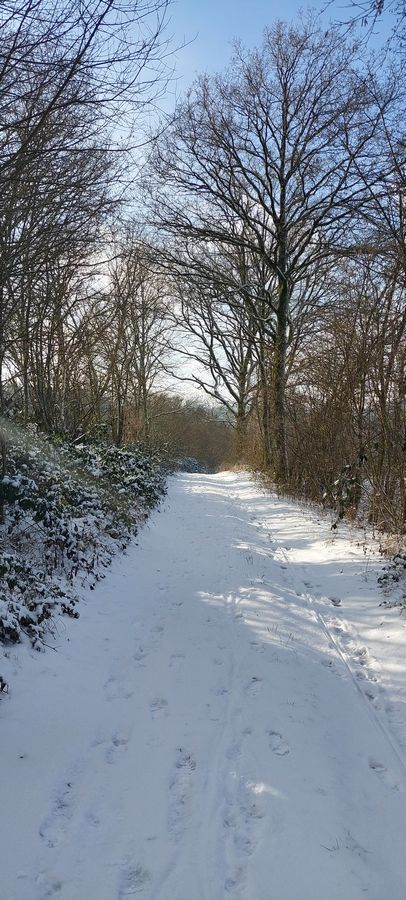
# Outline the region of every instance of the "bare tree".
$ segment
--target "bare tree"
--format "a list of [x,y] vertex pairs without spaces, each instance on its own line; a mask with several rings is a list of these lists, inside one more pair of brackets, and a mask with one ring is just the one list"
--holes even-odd
[[[153,199],[155,221],[172,234],[200,244],[201,255],[214,244],[242,247],[258,260],[268,279],[256,288],[274,321],[269,393],[271,408],[273,469],[278,480],[285,481],[288,473],[285,396],[288,343],[292,328],[292,297],[296,286],[316,263],[348,240],[355,207],[366,200],[366,190],[354,163],[363,160],[364,171],[381,114],[358,68],[358,49],[334,29],[322,32],[311,17],[295,28],[280,23],[266,31],[262,49],[247,53],[238,45],[231,69],[223,76],[199,78],[179,110],[177,120],[154,152],[149,192]],[[390,103],[391,93],[388,89],[385,103]],[[368,176],[370,183],[374,176],[370,169]]]
[[111,285],[107,295],[105,310],[106,319],[99,347],[109,382],[113,440],[119,445],[123,442],[126,429],[126,419],[132,415],[132,435],[148,441],[150,436],[149,417],[149,397],[157,379],[163,371],[168,350],[168,331],[170,327],[168,313],[168,303],[162,279],[150,270],[150,251],[146,244],[130,235],[118,249],[118,256],[110,272]]
[[180,255],[179,248],[176,259],[166,252],[164,259],[170,270],[173,300],[172,317],[175,323],[175,353],[186,361],[186,366],[179,371],[175,368],[172,372],[178,379],[190,382],[226,409],[231,423],[235,426],[238,451],[238,455],[242,455],[247,421],[255,400],[257,376],[257,368],[254,347],[258,326],[253,304],[248,299],[249,264],[246,253],[242,249],[227,247],[201,259],[197,248]]
[[[16,3],[4,0],[0,4],[0,88],[4,111],[0,132],[0,177],[25,165],[33,144],[51,117],[65,116],[66,112],[75,115],[78,108],[90,110],[93,123],[99,127],[100,149],[111,146],[111,128],[130,128],[139,127],[139,116],[144,103],[151,103],[161,91],[167,72],[165,61],[168,45],[162,34],[169,0],[91,0],[86,3],[76,0],[20,0]],[[15,135],[21,127],[24,133],[18,140]],[[110,141],[104,126],[108,123],[110,130]],[[85,142],[80,149],[86,153],[87,146]]]
[[[5,1],[0,3],[0,410],[4,410],[11,397],[5,396],[4,379],[15,387],[17,372],[22,386],[24,418],[42,395],[40,421],[48,426],[55,421],[50,390],[56,327],[63,336],[63,314],[72,307],[71,283],[95,257],[106,238],[106,229],[115,207],[121,199],[123,172],[127,170],[131,148],[141,140],[140,127],[144,109],[148,114],[167,81],[167,41],[163,34],[168,0],[89,0],[18,0],[12,3]],[[62,366],[63,342],[60,338],[58,367]]]
[[405,377],[406,315],[405,285],[388,257],[368,254],[337,265],[330,277],[330,302],[319,310],[319,320],[313,336],[309,334],[296,359],[295,379],[288,392],[288,422],[292,460],[292,484],[297,491],[318,500],[323,490],[338,496],[343,509],[351,505],[354,513],[363,494],[371,520],[383,528],[402,531],[405,519],[406,415]]

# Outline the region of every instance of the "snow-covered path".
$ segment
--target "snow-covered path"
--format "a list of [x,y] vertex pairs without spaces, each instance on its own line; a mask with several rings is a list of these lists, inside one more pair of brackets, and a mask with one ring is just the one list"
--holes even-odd
[[[0,705],[1,758],[0,777],[0,900],[125,900],[322,900],[406,900],[405,666],[399,645],[391,667],[388,654],[378,665],[379,622],[390,640],[390,625],[379,608],[374,579],[368,580],[363,552],[342,538],[325,543],[328,527],[313,514],[261,493],[247,476],[223,473],[215,476],[185,475],[173,479],[162,511],[155,514],[125,558],[117,559],[102,586],[86,596],[79,623],[65,622],[54,651],[39,657],[25,650],[11,651],[7,660],[12,692]],[[370,645],[359,644],[357,627],[371,638]]]

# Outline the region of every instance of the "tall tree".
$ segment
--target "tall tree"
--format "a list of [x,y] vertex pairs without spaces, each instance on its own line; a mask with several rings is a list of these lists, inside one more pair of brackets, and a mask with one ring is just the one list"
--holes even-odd
[[[199,78],[178,110],[177,120],[154,151],[149,188],[156,223],[180,239],[198,242],[202,253],[216,244],[242,247],[258,259],[266,280],[256,286],[274,322],[270,380],[272,435],[272,463],[276,479],[285,481],[288,473],[285,396],[288,342],[293,333],[292,300],[296,287],[319,260],[350,241],[354,210],[366,201],[367,191],[357,169],[361,161],[370,183],[375,177],[368,159],[382,115],[359,67],[358,48],[335,29],[323,31],[310,15],[296,27],[280,23],[265,32],[262,48],[248,53],[239,45],[227,74]],[[394,90],[388,86],[383,103],[390,104]]]
[[58,318],[59,290],[53,290],[50,272],[58,269],[58,285],[62,282],[61,270],[66,266],[65,283],[99,248],[100,241],[105,241],[107,219],[123,190],[122,181],[134,141],[139,142],[142,115],[161,92],[167,77],[167,43],[163,33],[168,0],[32,0],[0,1],[0,412],[5,406],[3,370],[14,375],[17,356],[22,369],[25,415],[29,404],[28,389],[30,352],[33,333],[43,333],[44,317]]

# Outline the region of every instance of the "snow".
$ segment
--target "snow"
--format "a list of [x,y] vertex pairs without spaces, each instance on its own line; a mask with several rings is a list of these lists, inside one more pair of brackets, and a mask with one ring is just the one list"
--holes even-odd
[[406,818],[406,708],[405,617],[379,606],[382,596],[376,580],[381,564],[345,529],[332,536],[328,521],[313,511],[262,492],[244,472],[213,475],[182,474],[171,479],[167,498],[124,557],[116,558],[104,583],[82,597],[80,622],[61,619],[53,650],[40,655],[27,647],[12,646],[0,661],[0,669],[11,688],[0,700],[1,756],[0,785],[1,900],[122,900],[131,896],[147,900],[263,900],[403,900],[406,896],[404,833]]

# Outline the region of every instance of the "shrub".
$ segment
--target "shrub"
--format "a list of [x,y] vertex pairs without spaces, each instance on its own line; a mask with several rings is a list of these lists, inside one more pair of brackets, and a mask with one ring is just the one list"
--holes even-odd
[[0,503],[4,509],[4,520],[0,525],[0,642],[19,642],[25,634],[36,648],[40,648],[45,634],[53,625],[58,615],[78,616],[75,588],[78,584],[87,584],[93,587],[118,550],[123,550],[141,522],[165,491],[165,480],[158,457],[147,453],[140,445],[121,449],[100,444],[53,442],[26,431],[15,433],[8,449],[6,474],[0,481]]

